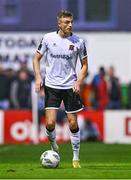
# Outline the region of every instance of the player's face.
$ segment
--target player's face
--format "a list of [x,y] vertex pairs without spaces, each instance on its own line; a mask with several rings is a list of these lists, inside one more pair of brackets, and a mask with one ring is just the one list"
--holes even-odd
[[71,17],[61,17],[59,20],[58,24],[59,28],[63,33],[63,34],[67,36],[71,34],[72,30],[72,28],[73,18]]

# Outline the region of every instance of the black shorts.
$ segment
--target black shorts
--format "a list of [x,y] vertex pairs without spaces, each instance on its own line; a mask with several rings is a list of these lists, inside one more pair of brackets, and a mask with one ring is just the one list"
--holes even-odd
[[57,109],[59,108],[62,101],[63,100],[65,108],[65,111],[68,113],[74,113],[82,110],[84,106],[83,105],[80,99],[80,96],[74,92],[73,93],[73,89],[56,89],[45,86],[45,109]]

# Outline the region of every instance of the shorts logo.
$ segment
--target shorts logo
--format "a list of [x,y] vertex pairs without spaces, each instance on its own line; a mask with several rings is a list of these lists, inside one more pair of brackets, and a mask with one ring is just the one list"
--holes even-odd
[[69,48],[69,50],[74,50],[74,45],[70,45]]

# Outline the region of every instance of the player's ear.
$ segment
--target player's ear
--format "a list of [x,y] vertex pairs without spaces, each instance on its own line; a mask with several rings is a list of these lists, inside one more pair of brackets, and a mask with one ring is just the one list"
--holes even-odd
[[60,18],[58,21],[58,26],[60,29]]

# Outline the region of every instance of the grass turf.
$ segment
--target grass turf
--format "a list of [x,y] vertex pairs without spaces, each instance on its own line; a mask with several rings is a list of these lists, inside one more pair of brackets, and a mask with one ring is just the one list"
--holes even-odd
[[51,148],[48,144],[32,145],[0,145],[0,178],[25,179],[40,179],[38,178],[45,179],[89,179],[93,178],[102,179],[111,179],[109,178],[115,179],[117,178],[122,179],[131,178],[131,155],[130,151],[131,145],[123,144],[112,144],[90,143],[81,143],[81,163],[82,169],[72,169],[72,152],[70,144],[60,144],[60,152],[61,162],[59,167],[55,169],[44,169],[41,165],[39,160],[41,153]]

